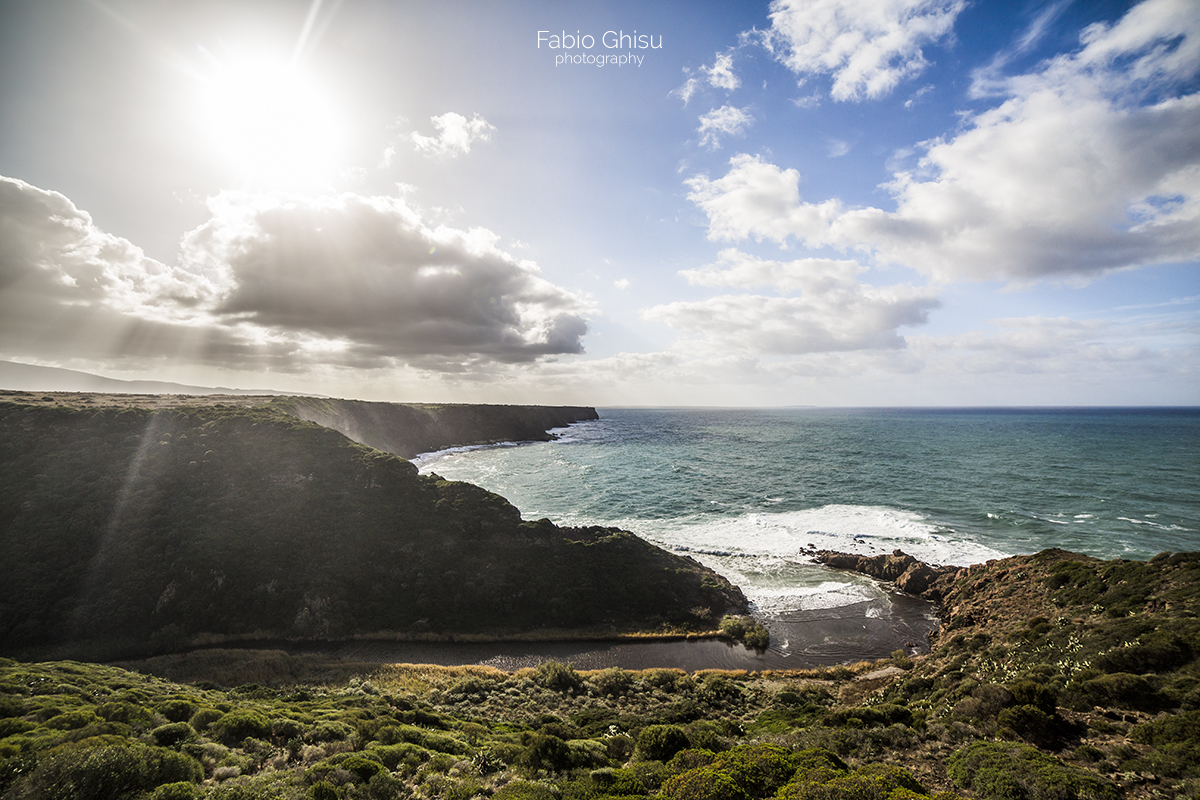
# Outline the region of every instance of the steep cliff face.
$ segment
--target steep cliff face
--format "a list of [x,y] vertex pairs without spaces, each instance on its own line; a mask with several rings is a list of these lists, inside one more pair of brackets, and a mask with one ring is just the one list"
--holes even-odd
[[552,438],[548,431],[582,421],[598,419],[596,409],[587,407],[456,404],[408,404],[296,397],[284,397],[271,402],[271,406],[303,419],[338,431],[357,442],[406,458],[444,448],[512,441],[546,441]]
[[336,639],[355,636],[512,635],[555,629],[598,634],[661,629],[712,629],[723,614],[746,610],[741,591],[690,559],[674,556],[621,530],[558,527],[547,521],[527,522],[505,499],[469,484],[420,475],[408,461],[353,442],[339,433],[270,408],[215,406],[151,410],[113,407],[90,409],[0,403],[0,646],[6,654],[107,656],[239,638]]

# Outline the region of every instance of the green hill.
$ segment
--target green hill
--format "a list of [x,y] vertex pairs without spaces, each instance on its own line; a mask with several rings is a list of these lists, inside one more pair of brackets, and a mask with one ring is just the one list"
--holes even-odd
[[160,409],[0,403],[0,648],[20,657],[102,657],[176,649],[235,639],[550,635],[715,628],[722,614],[744,612],[747,602],[734,586],[690,559],[673,556],[621,530],[558,527],[545,520],[527,523],[505,499],[474,486],[419,474],[407,461],[353,442],[341,434],[271,407],[199,406]]
[[801,671],[578,670],[555,661],[509,673],[485,666],[445,667],[351,663],[324,655],[226,649],[159,656],[118,667],[74,662],[19,663],[0,658],[0,796],[7,800],[64,800],[87,797],[138,800],[487,800],[1181,800],[1200,796],[1200,554],[1163,554],[1149,561],[1100,560],[1051,550],[944,573],[937,581],[947,609],[930,654]]

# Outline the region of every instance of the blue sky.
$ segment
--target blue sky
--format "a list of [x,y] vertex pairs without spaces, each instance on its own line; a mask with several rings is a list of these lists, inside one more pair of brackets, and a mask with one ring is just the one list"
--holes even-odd
[[[0,359],[140,378],[384,400],[652,405],[1011,405],[1200,403],[1200,8],[1193,0],[1006,2],[951,0],[791,0],[787,2],[246,2],[62,0],[0,3]],[[604,42],[636,31],[651,48],[607,47]],[[592,46],[550,47],[566,33]]]

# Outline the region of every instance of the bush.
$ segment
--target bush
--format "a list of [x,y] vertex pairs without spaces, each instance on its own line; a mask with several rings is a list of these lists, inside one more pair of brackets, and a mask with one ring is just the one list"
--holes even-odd
[[1097,705],[1109,705],[1133,710],[1152,711],[1162,710],[1172,705],[1169,699],[1159,691],[1147,677],[1121,672],[1117,672],[1070,683],[1065,693],[1069,706],[1082,711]]
[[535,683],[545,688],[553,691],[566,692],[579,689],[583,681],[571,665],[553,661],[548,661],[539,665],[535,670],[534,679]]
[[165,747],[174,747],[182,743],[196,739],[197,733],[188,722],[174,722],[155,728],[150,732],[157,745]]
[[149,800],[196,800],[199,796],[199,787],[192,783],[186,782],[175,782],[161,785],[150,794]]
[[214,723],[222,718],[226,714],[222,711],[214,708],[202,708],[193,715],[190,720],[190,724],[196,731],[203,732],[207,729]]
[[732,778],[751,797],[767,797],[789,781],[796,769],[791,752],[780,746],[769,744],[740,745],[716,757],[713,767]]
[[653,760],[667,762],[680,751],[688,747],[690,743],[686,734],[678,725],[649,725],[638,734],[635,756],[643,760]]
[[1011,730],[1022,738],[1037,744],[1053,742],[1053,734],[1056,727],[1054,718],[1037,707],[1030,705],[1019,705],[1003,709],[998,716],[997,720],[1000,725]]
[[662,785],[661,795],[672,800],[749,800],[749,796],[730,775],[711,767],[700,767],[671,778]]
[[825,725],[831,727],[840,727],[844,726],[857,727],[885,726],[895,724],[911,725],[913,717],[911,711],[905,706],[884,703],[876,706],[860,707],[855,707],[833,711],[827,714],[824,720]]
[[1114,784],[1096,775],[1068,765],[1027,745],[1005,742],[975,742],[955,752],[947,761],[948,775],[958,787],[972,790],[986,800],[1118,800],[1120,793]]
[[1139,636],[1136,644],[1114,648],[1099,655],[1092,660],[1092,666],[1107,672],[1123,672],[1141,674],[1149,672],[1164,672],[1184,665],[1192,661],[1196,655],[1190,643],[1178,634],[1170,631],[1153,631]]
[[382,763],[364,755],[355,754],[337,763],[338,767],[355,775],[362,782],[366,783],[376,774],[385,769]]
[[569,768],[571,764],[571,752],[565,741],[558,737],[550,734],[538,733],[532,735],[524,750],[518,759],[518,764],[532,771],[544,770],[553,771],[559,771]]
[[898,789],[906,789],[919,795],[926,795],[926,790],[907,770],[893,764],[881,763],[873,763],[863,766],[854,772],[855,776],[867,777],[877,780],[887,787],[889,792]]
[[673,756],[667,765],[668,770],[672,775],[677,775],[692,769],[711,765],[717,756],[711,750],[688,748],[680,751]]
[[555,792],[549,787],[543,784],[517,780],[504,785],[492,795],[493,800],[557,800]]
[[255,711],[245,710],[236,710],[224,715],[212,725],[211,737],[228,746],[234,746],[247,738],[265,738],[270,735],[271,726],[269,720],[263,715]]
[[186,700],[176,699],[163,702],[157,706],[157,710],[171,722],[183,722],[188,720],[196,713],[197,707],[195,704]]
[[306,732],[303,738],[310,743],[319,743],[346,740],[354,733],[354,729],[345,723],[334,721],[325,721],[316,725]]
[[131,742],[118,744],[78,745],[61,748],[40,760],[33,772],[17,783],[7,796],[18,800],[75,800],[79,798],[125,798],[150,791],[163,784],[182,782],[197,783],[203,779],[203,768],[194,758],[167,749]]
[[633,686],[633,678],[631,673],[623,669],[613,667],[591,675],[591,682],[600,694],[612,696],[625,694]]
[[602,796],[640,796],[646,794],[646,787],[637,775],[630,770],[607,768],[594,769],[590,774],[588,781],[584,782],[585,794],[589,788],[594,794]]
[[1034,706],[1047,714],[1054,714],[1057,708],[1057,696],[1055,692],[1044,685],[1030,680],[1025,680],[1010,685],[1006,688],[1013,695],[1013,704]]

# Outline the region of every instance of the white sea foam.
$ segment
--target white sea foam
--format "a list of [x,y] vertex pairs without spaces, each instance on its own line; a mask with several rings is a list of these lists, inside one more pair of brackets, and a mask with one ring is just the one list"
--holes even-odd
[[715,518],[704,515],[664,520],[625,519],[614,522],[668,549],[691,555],[741,587],[762,613],[768,614],[797,609],[834,608],[885,597],[879,588],[867,580],[843,574],[831,581],[829,571],[814,564],[813,550],[832,550],[870,555],[887,554],[899,549],[927,563],[968,565],[1008,555],[991,548],[956,537],[952,531],[938,527],[920,514],[883,506],[830,505],[807,510],[776,513],[755,512],[737,516]]
[[[1153,521],[1149,519],[1139,519],[1127,517],[1119,517],[1116,519],[1137,525],[1145,525],[1158,530],[1169,531],[1190,531],[1190,529],[1182,526],[1172,524],[1170,525],[1165,525]],[[1158,516],[1156,515],[1146,515],[1149,516]]]
[[622,520],[618,523],[636,532],[643,531],[652,538],[673,548],[692,551],[763,556],[801,557],[808,551],[826,549],[870,555],[887,554],[899,549],[927,563],[967,565],[1009,555],[992,548],[957,537],[954,532],[936,525],[920,514],[884,506],[829,505],[811,509],[778,513],[755,513],[711,519],[702,516],[667,520]]
[[420,470],[426,470],[433,464],[450,456],[477,451],[521,446],[520,442],[501,442],[489,444],[463,446],[417,454],[417,455],[408,460]]

